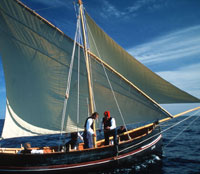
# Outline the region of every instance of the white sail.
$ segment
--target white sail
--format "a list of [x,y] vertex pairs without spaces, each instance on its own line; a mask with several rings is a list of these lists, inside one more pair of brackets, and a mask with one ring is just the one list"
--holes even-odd
[[[28,136],[37,134],[56,133],[61,130],[61,125],[63,105],[67,84],[67,80],[73,45],[73,40],[66,36],[59,30],[35,13],[29,9],[25,8],[22,4],[12,0],[2,0],[0,4],[0,49],[4,71],[6,84],[7,99],[9,106],[7,104],[7,109],[2,137]],[[80,117],[80,123],[82,127],[85,119],[88,114],[87,105],[88,91],[85,65],[82,50],[81,52],[80,82],[82,95],[80,97],[81,106],[80,109],[81,116]],[[68,103],[68,107],[66,115],[71,117],[72,121],[77,123],[76,115],[77,107],[77,52],[76,54],[71,85],[70,98]],[[15,131],[20,131],[17,135],[15,133],[11,135],[9,130],[11,125]],[[11,119],[12,125],[9,124]],[[38,131],[34,131],[36,127]]]
[[9,104],[7,100],[6,111],[6,118],[4,124],[5,125],[3,130],[2,137],[5,138],[17,137],[26,136],[42,135],[45,134],[56,134],[60,133],[60,131],[56,131],[50,130],[35,126],[23,120],[13,111],[11,106]]
[[90,49],[92,53],[96,55],[104,61],[130,81],[144,92],[153,99],[159,103],[191,103],[200,102],[199,99],[183,91],[160,77],[142,64],[127,52],[111,38],[92,20],[90,16],[86,13],[88,36],[90,45]]

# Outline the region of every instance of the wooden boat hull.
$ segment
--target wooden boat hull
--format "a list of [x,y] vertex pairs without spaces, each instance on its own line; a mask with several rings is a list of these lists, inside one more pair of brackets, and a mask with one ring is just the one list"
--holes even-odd
[[0,172],[25,173],[34,173],[53,172],[51,173],[66,171],[70,172],[75,171],[92,170],[96,170],[103,167],[111,167],[118,166],[126,164],[133,164],[138,161],[140,161],[143,157],[154,154],[158,155],[162,155],[162,136],[160,133],[160,128],[158,127],[150,133],[137,139],[133,139],[119,144],[118,151],[115,146],[106,146],[94,149],[89,149],[78,151],[64,152],[60,152],[45,154],[12,154],[0,153],[0,160],[1,158],[0,167]]

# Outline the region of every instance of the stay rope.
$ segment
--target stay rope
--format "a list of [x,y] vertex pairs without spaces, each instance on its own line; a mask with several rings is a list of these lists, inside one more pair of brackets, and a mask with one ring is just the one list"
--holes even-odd
[[[164,148],[171,144],[174,140],[180,136],[184,131],[190,127],[190,124],[191,126],[193,122],[200,118],[200,114],[199,116],[195,116],[197,117],[192,121],[191,121],[189,125],[187,126],[180,132],[169,142],[168,143],[168,144],[164,146]],[[199,111],[198,110],[198,112],[199,112]]]
[[[176,123],[168,128],[167,128],[164,130],[163,130],[160,132],[142,141],[138,143],[128,147],[118,152],[120,153],[134,147],[139,145],[157,136],[165,132],[174,127],[178,125],[184,121],[185,121],[196,115],[196,114],[200,112],[200,110],[197,111],[193,114],[190,116],[189,116],[182,120]],[[197,116],[197,118],[195,120],[200,117],[200,116]],[[168,143],[167,145],[171,143],[172,142]],[[193,119],[192,123],[194,121]],[[187,128],[183,129],[186,130],[186,129]],[[178,137],[177,135],[176,138]],[[189,125],[191,125],[190,123]],[[183,132],[182,130],[181,132]],[[175,141],[175,138],[174,139]]]
[[76,31],[74,41],[73,49],[71,59],[69,71],[68,75],[67,86],[65,94],[65,98],[64,103],[62,115],[61,125],[60,138],[60,140],[63,132],[64,126],[64,125],[66,110],[69,96],[70,86],[71,82],[72,72],[73,67],[74,59],[76,44],[77,36],[79,26],[80,22],[79,24],[79,19],[77,20]]
[[[77,128],[78,130],[79,118],[79,110],[80,112],[79,108],[80,110],[79,105],[80,97],[79,99],[80,95],[79,97],[80,93],[80,45],[78,48],[78,76],[77,87],[78,85],[77,94]],[[80,26],[79,29],[78,40],[77,41],[78,43],[81,42],[80,30]],[[79,27],[80,25],[80,19],[79,21]]]

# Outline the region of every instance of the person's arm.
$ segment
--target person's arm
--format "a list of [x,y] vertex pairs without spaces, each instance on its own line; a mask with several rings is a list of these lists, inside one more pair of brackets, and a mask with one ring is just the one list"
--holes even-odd
[[110,130],[117,128],[116,127],[116,123],[114,118],[112,118],[111,121],[111,125]]
[[78,136],[81,140],[82,142],[83,140],[83,139],[82,135],[78,132]]
[[94,119],[90,118],[87,120],[86,129],[87,131],[91,133],[89,134],[94,134],[94,132],[92,128],[91,129],[92,122],[93,124],[93,120]]

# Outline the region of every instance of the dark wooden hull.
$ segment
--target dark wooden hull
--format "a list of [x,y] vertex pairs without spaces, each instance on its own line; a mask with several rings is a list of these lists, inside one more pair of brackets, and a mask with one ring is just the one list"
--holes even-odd
[[159,126],[148,134],[139,138],[134,140],[130,140],[118,145],[118,152],[115,146],[110,146],[93,149],[89,149],[78,151],[65,152],[61,152],[42,154],[12,154],[0,153],[0,172],[5,173],[5,172],[20,173],[42,173],[46,172],[50,173],[61,172],[67,172],[89,170],[97,170],[98,168],[119,166],[122,165],[133,164],[140,160],[144,157],[152,154],[161,155],[162,153],[162,137]]

